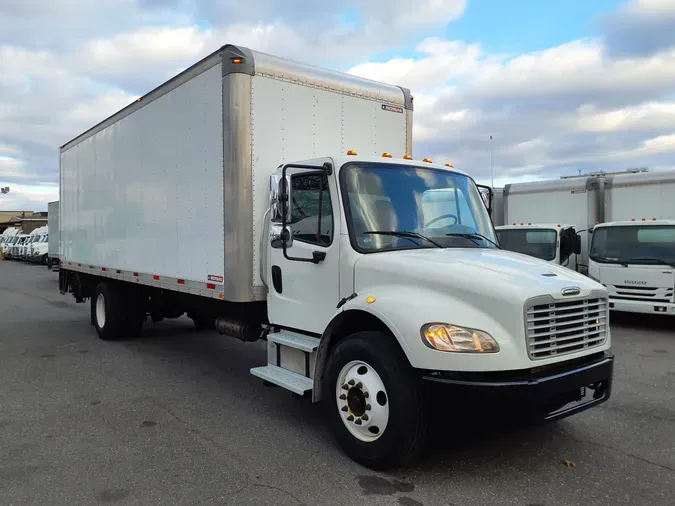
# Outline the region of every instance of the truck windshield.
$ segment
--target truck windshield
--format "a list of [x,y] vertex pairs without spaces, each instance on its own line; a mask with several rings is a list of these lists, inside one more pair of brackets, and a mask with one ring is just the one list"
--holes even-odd
[[353,163],[343,168],[341,172],[341,184],[352,245],[360,252],[369,252],[416,248],[494,248],[495,234],[486,207],[473,180],[464,175],[438,169],[379,163],[367,164]]
[[592,235],[592,239],[590,251],[590,258],[596,262],[608,263],[658,264],[671,265],[675,264],[675,226],[670,225],[658,226],[613,226],[596,228]]
[[535,230],[519,229],[505,229],[497,231],[497,236],[500,244],[504,249],[524,254],[548,261],[555,259],[557,247],[557,232],[552,229],[539,229]]

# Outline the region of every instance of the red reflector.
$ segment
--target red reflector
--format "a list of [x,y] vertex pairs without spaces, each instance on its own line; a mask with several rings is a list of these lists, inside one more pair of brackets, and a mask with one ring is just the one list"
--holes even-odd
[[215,289],[216,287],[216,285],[214,284],[208,283],[207,286],[208,289]]
[[103,270],[104,272],[108,270],[106,268],[102,268],[102,272]]
[[136,272],[135,273],[134,271],[133,276],[137,276],[136,277],[140,275]]
[[179,279],[177,280],[178,284],[185,284],[185,281],[183,279]]
[[121,270],[116,270],[116,272],[117,274],[121,274]]
[[161,278],[157,275],[153,275],[153,279],[155,280],[159,280]]

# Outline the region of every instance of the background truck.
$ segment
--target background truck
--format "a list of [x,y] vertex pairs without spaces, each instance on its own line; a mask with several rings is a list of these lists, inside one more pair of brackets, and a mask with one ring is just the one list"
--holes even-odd
[[591,277],[606,286],[609,292],[611,308],[619,311],[675,315],[675,171],[663,171],[616,175],[609,177],[605,207],[606,221],[593,227],[589,271]]
[[577,270],[577,257],[581,252],[581,235],[576,232],[574,226],[567,224],[525,223],[521,224],[505,225],[495,227],[500,246],[508,250],[536,257],[553,264],[564,266],[573,270]]
[[60,230],[60,226],[59,201],[48,202],[48,226],[49,230],[48,247],[47,268],[50,270],[58,270],[60,261],[59,252]]
[[[569,241],[558,241],[556,257],[569,267],[582,273],[587,273],[588,263],[589,230],[599,222],[604,221],[604,204],[606,181],[605,176],[583,176],[505,185],[503,192],[503,226],[511,225],[512,229],[516,227],[520,230],[529,228],[535,231],[541,229],[540,225],[548,224],[561,225],[566,224],[566,233],[570,235]],[[551,241],[558,240],[551,234],[544,236],[540,231],[535,233],[540,240],[547,238]],[[559,249],[564,245],[568,248],[565,252]],[[522,232],[511,232],[516,235]]]
[[419,455],[429,436],[429,416],[442,405],[464,410],[461,399],[479,400],[484,408],[520,413],[535,421],[557,420],[606,401],[610,397],[613,365],[607,293],[601,284],[562,267],[499,249],[488,211],[473,178],[449,166],[411,159],[413,100],[408,90],[298,63],[228,44],[63,146],[60,151],[60,292],[72,294],[78,302],[90,301],[91,323],[103,340],[139,335],[148,315],[154,321],[188,315],[198,328],[210,328],[245,341],[267,340],[267,361],[250,371],[255,376],[324,405],[327,419],[339,444],[351,458],[374,469],[400,465]]

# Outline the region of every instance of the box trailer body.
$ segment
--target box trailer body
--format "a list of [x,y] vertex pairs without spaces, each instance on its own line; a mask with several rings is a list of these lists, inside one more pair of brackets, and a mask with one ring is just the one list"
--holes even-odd
[[675,170],[616,175],[608,179],[605,203],[605,222],[598,225],[593,229],[591,253],[589,263],[589,275],[607,287],[610,298],[610,307],[618,311],[675,315],[675,197]]
[[[60,291],[90,304],[91,322],[102,340],[138,335],[148,315],[154,321],[188,315],[198,327],[248,341],[267,340],[267,361],[250,371],[254,376],[325,405],[329,422],[341,447],[355,460],[375,469],[403,464],[419,454],[427,438],[426,418],[439,395],[486,399],[482,406],[494,410],[501,401],[527,398],[527,415],[541,422],[568,416],[609,400],[613,371],[606,290],[598,283],[562,267],[497,248],[495,232],[478,186],[468,174],[445,165],[412,159],[412,97],[407,89],[316,68],[233,46],[227,45],[62,147],[60,161],[61,250]],[[584,321],[550,338],[551,322],[583,307]]]
[[[213,54],[117,114],[65,145],[61,151],[61,253],[70,266],[108,266],[127,273],[137,272],[140,280],[160,287],[184,279],[183,290],[235,302],[264,300],[265,294],[258,269],[260,260],[256,241],[267,204],[270,173],[282,162],[353,149],[362,154],[389,152],[398,158],[410,153],[412,138],[411,96],[407,90],[394,86],[387,86],[231,46]],[[199,263],[195,259],[195,244],[201,244]],[[232,63],[241,57],[245,64]]]
[[49,270],[57,270],[59,265],[60,253],[59,254],[60,242],[60,212],[59,201],[48,202],[48,226],[49,230],[48,245],[48,251],[47,266]]
[[580,237],[580,252],[575,259],[575,269],[586,274],[588,263],[589,231],[596,223],[604,221],[604,200],[606,181],[602,176],[585,176],[580,177],[512,184],[504,186],[504,224],[526,226],[530,224],[543,224],[547,223],[571,225]]

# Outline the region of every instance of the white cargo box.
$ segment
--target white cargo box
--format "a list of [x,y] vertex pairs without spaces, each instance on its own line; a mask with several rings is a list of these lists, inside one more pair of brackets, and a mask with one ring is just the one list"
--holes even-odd
[[621,221],[663,219],[675,219],[675,171],[669,170],[667,171],[643,172],[615,175],[609,179],[607,187],[607,197],[605,201],[605,221],[610,222]]
[[267,207],[269,176],[281,163],[344,153],[352,148],[361,156],[390,152],[396,158],[412,152],[412,98],[406,89],[317,68],[228,44],[63,146],[60,152],[61,267],[231,301],[243,302],[265,299],[265,288],[260,280],[258,251],[263,215]]
[[50,258],[59,258],[60,228],[59,201],[48,202],[48,254]]

